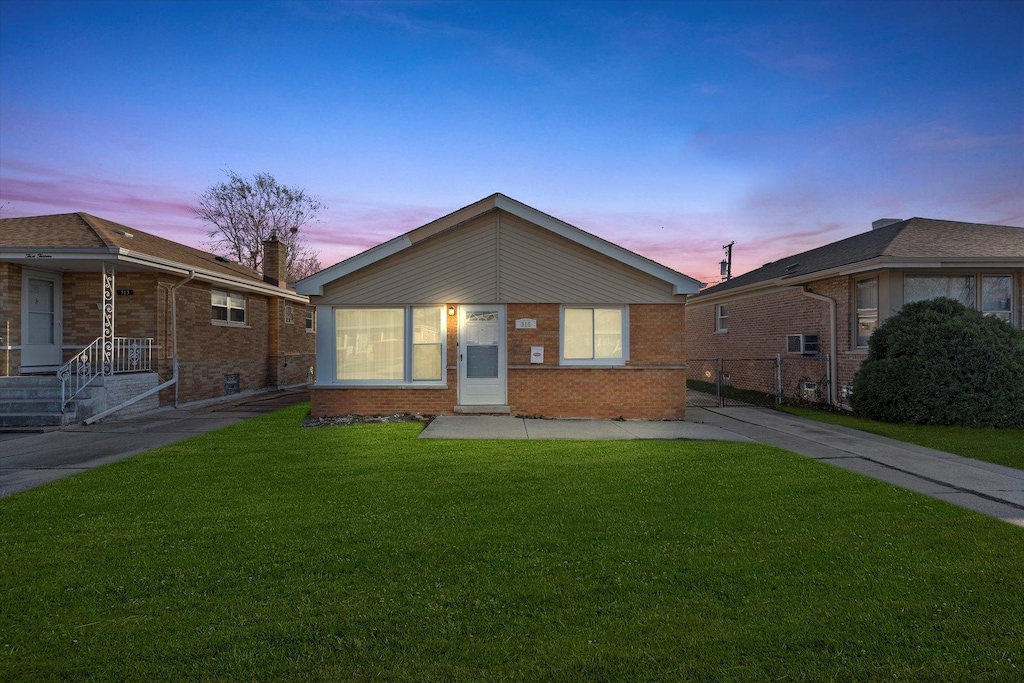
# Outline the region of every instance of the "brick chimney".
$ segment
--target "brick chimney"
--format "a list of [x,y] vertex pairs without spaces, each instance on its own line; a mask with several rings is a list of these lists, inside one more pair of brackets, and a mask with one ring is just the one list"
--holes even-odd
[[263,241],[264,254],[263,267],[263,278],[265,282],[284,288],[288,286],[286,271],[286,247],[278,238],[276,234],[272,234],[267,240]]

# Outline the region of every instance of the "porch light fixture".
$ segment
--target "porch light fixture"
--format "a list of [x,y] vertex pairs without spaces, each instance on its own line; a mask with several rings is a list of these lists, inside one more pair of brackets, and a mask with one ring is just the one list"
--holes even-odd
[[448,316],[454,316],[456,311],[455,306],[448,306],[447,311]]

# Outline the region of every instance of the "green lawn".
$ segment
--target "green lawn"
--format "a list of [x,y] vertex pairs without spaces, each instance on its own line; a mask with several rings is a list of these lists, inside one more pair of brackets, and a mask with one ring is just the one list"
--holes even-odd
[[828,423],[861,430],[889,438],[964,456],[1024,470],[1024,429],[969,428],[934,425],[910,425],[886,423],[848,414],[808,408],[787,406],[780,409],[795,415]]
[[882,680],[1019,681],[1024,665],[1024,533],[1016,527],[765,445],[672,441],[592,442],[418,441],[420,425],[406,423],[303,430],[297,425],[307,408],[300,405],[0,501],[0,680],[518,680],[649,681]]

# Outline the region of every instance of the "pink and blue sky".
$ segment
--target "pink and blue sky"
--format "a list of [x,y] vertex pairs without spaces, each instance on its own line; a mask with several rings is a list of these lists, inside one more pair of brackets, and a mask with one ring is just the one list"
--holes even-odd
[[917,216],[1024,226],[1024,2],[416,2],[283,1],[279,2],[63,2],[0,0],[0,203],[4,217],[83,211],[198,247],[207,238],[189,205],[228,168],[246,176],[264,171],[321,197],[329,208],[307,234],[324,267],[493,193],[503,193],[706,282],[717,282],[723,244],[735,240],[734,275],[783,256],[865,231],[876,218]]

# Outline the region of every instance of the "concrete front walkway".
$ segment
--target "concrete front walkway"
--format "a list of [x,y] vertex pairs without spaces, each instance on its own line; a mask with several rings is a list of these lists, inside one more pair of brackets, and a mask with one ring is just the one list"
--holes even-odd
[[852,429],[804,419],[770,408],[689,408],[687,418],[745,436],[753,440],[770,444],[997,518],[1024,527],[1024,471],[927,448]]
[[194,436],[237,423],[250,417],[309,400],[308,388],[273,392],[262,392],[224,401],[195,404],[176,409],[167,408],[141,414],[123,421],[105,421],[89,426],[72,426],[64,430],[41,433],[27,433],[0,434],[0,497],[8,495]]
[[434,439],[535,439],[603,440],[658,439],[690,439],[705,440],[750,441],[747,437],[707,424],[679,421],[631,421],[572,419],[549,420],[498,416],[438,416],[424,429],[419,438]]

